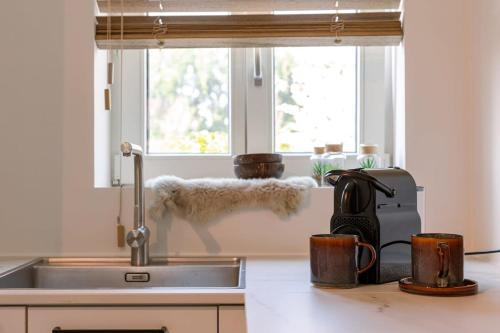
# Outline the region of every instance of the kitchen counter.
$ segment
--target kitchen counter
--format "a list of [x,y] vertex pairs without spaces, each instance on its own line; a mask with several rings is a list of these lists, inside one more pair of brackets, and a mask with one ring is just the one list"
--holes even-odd
[[[498,332],[500,325],[500,266],[487,262],[488,256],[466,259],[466,278],[479,281],[479,295],[454,298],[440,298],[407,294],[399,291],[397,283],[365,286],[347,290],[320,289],[312,287],[309,281],[309,263],[307,258],[285,257],[248,258],[247,262],[246,289],[205,290],[201,289],[176,290],[159,288],[143,290],[94,290],[66,291],[0,290],[0,305],[83,304],[147,304],[151,305],[166,304],[246,304],[248,333],[283,332],[312,332],[316,333],[347,332],[429,332],[450,333],[475,331],[485,333]],[[28,262],[30,258],[0,259],[0,273],[18,265]]]
[[450,333],[465,332],[498,333],[500,329],[500,266],[486,262],[487,257],[466,260],[465,277],[479,282],[479,293],[473,296],[450,298],[441,298],[408,294],[399,291],[397,283],[364,286],[346,290],[313,288],[309,282],[309,263],[307,259],[259,259],[249,260],[247,264],[247,287],[246,304],[249,333],[286,332],[312,332],[317,333],[352,332],[402,332],[406,333],[419,332],[429,332]]

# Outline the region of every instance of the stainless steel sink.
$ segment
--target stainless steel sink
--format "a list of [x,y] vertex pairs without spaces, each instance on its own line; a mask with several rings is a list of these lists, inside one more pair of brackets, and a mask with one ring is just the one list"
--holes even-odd
[[45,258],[36,260],[30,263],[0,275],[0,289],[17,288],[66,289],[119,289],[163,287],[170,288],[244,288],[245,268],[245,258],[181,258],[151,258],[151,265],[140,267],[130,265],[130,258]]

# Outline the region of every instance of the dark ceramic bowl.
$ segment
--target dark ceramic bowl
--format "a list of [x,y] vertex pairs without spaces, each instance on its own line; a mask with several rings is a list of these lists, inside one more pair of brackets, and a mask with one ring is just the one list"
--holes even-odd
[[234,156],[233,161],[234,161],[234,165],[238,165],[258,163],[281,163],[282,161],[282,155],[280,154],[262,153],[258,154],[245,154]]
[[262,178],[280,178],[284,171],[285,165],[282,163],[275,163],[256,163],[250,164],[234,165],[234,170],[236,177],[243,179]]

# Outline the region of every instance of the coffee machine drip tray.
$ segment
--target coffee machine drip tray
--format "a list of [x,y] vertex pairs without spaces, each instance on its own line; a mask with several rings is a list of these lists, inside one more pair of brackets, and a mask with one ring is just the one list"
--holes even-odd
[[401,276],[411,276],[411,266],[405,263],[397,263],[394,262],[390,263],[385,264],[381,263],[380,270],[381,274],[380,275],[381,277],[379,283],[385,283],[397,281]]
[[379,279],[379,283],[383,283],[392,282],[398,280],[402,277],[412,276],[411,259],[411,242],[401,240],[399,241],[395,241],[383,244],[379,251],[380,264]]

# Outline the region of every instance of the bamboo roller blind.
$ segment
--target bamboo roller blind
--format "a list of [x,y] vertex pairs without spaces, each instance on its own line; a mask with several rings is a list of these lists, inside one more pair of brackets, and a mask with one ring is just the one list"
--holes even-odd
[[[158,26],[158,16],[130,15],[123,16],[123,41],[122,36],[121,17],[114,15],[108,21],[108,16],[97,16],[96,43],[99,48],[108,49],[120,48],[133,49],[166,47],[167,48],[198,47],[264,47],[287,46],[368,45],[397,45],[401,42],[403,34],[400,12],[390,11],[348,13],[308,14],[290,14],[284,15],[262,14],[191,16],[168,16],[168,9],[161,17],[162,26]],[[396,2],[389,0],[350,0],[359,5],[369,2],[390,4]],[[149,4],[155,2],[144,0],[123,0],[130,4]],[[342,0],[338,2],[347,6],[348,0]],[[288,0],[276,0],[273,2],[295,2]],[[244,0],[232,0],[241,5]],[[227,1],[205,0],[214,3]],[[108,0],[98,0],[109,5]],[[172,1],[182,3],[191,0]],[[110,0],[116,3],[122,0]],[[331,7],[333,2],[329,1]]]
[[[166,7],[163,11],[170,12],[222,12],[226,11],[235,13],[240,12],[260,12],[283,11],[324,10],[332,10],[336,0],[162,0]],[[342,0],[338,2],[338,8],[342,10],[385,10],[390,9],[395,10],[399,9],[401,0]],[[160,0],[123,0],[123,8],[125,13],[135,13],[158,12],[162,11],[160,5]],[[101,13],[113,13],[117,14],[121,13],[121,0],[96,0]]]

